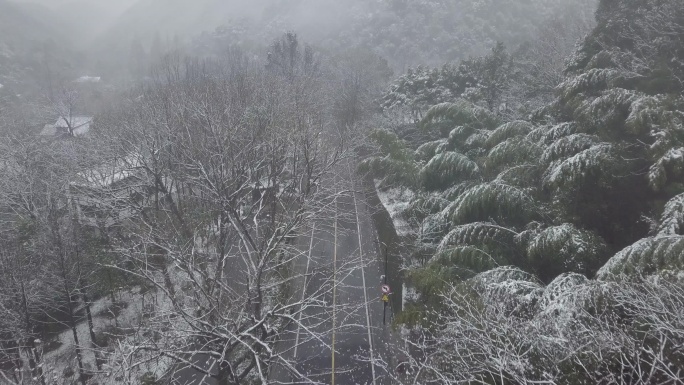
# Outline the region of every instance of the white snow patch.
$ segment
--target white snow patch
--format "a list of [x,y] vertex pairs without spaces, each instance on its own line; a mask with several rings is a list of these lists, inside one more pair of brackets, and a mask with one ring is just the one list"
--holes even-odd
[[665,206],[658,229],[658,235],[667,236],[680,234],[680,232],[684,226],[684,194],[679,194],[671,199]]
[[684,243],[684,236],[674,235],[658,235],[654,237],[644,238],[627,247],[614,255],[600,268],[596,274],[597,280],[606,280],[613,276],[616,272],[621,273],[621,267],[630,262],[636,268],[638,273],[645,267],[655,268],[657,270],[666,267],[680,266],[681,256],[681,248]]
[[40,135],[45,136],[53,136],[68,133],[71,128],[73,136],[81,136],[87,134],[90,130],[91,125],[93,121],[93,117],[83,116],[74,116],[70,117],[59,117],[55,123],[45,125]]
[[609,143],[600,143],[580,152],[573,156],[566,159],[555,162],[549,167],[545,179],[545,183],[554,185],[568,182],[572,183],[572,181],[587,174],[588,170],[602,166],[610,159],[612,147]]
[[397,188],[395,187],[381,190],[379,186],[381,181],[377,179],[374,182],[377,193],[381,202],[388,212],[392,220],[396,231],[399,236],[405,236],[412,233],[412,227],[406,220],[403,215],[408,208],[415,195],[410,189],[404,188]]
[[125,157],[115,159],[86,171],[78,174],[79,181],[73,184],[79,186],[95,188],[108,188],[118,182],[135,175],[137,171],[141,169],[144,165],[143,159],[141,155],[136,153],[132,153]]
[[408,302],[415,301],[418,299],[419,295],[415,288],[406,285],[406,283],[402,283],[402,309],[405,309]]
[[[121,290],[116,293],[116,301],[128,305],[114,318],[108,310],[113,305],[109,295],[91,303],[91,312],[96,333],[110,331],[131,333],[116,343],[111,343],[107,349],[107,356],[101,371],[97,370],[94,352],[91,348],[91,342],[87,321],[83,318],[76,328],[82,350],[84,369],[89,372],[94,371],[93,381],[102,385],[121,385],[132,379],[136,381],[144,374],[148,372],[159,378],[168,372],[174,363],[170,358],[159,358],[155,352],[137,352],[134,361],[142,363],[134,368],[129,367],[122,373],[121,358],[131,359],[130,353],[132,348],[147,341],[140,340],[140,328],[150,321],[145,315],[167,318],[172,325],[171,330],[165,333],[162,338],[174,338],[179,336],[173,330],[186,330],[187,326],[181,317],[171,319],[167,316],[173,312],[173,305],[168,297],[158,290],[151,290],[144,294],[140,294],[140,286],[125,290]],[[78,370],[76,362],[76,352],[71,329],[66,329],[55,338],[61,343],[60,347],[43,355],[43,361],[47,383],[61,383],[65,369],[70,366],[74,373],[73,379],[78,378]],[[171,280],[179,284],[183,280],[188,280],[174,269],[170,269]],[[121,347],[127,347],[122,352]]]
[[82,76],[75,80],[75,82],[80,83],[96,83],[100,82],[101,78],[102,77],[89,76],[85,75],[87,76]]

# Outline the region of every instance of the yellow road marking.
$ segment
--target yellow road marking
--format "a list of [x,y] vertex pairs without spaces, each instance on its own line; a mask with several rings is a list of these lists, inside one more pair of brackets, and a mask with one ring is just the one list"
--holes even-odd
[[338,208],[337,195],[335,198],[335,210],[334,233],[334,241],[333,264],[333,305],[332,344],[332,358],[331,381],[331,385],[335,385],[335,335],[336,313],[336,269],[337,247],[337,239],[338,211],[337,213]]

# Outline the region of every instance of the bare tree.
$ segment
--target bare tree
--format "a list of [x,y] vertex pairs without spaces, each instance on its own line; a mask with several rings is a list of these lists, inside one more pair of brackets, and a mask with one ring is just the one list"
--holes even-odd
[[545,288],[517,273],[518,277],[497,281],[492,273],[482,280],[476,278],[447,290],[443,298],[445,307],[431,315],[429,323],[407,330],[408,343],[404,350],[409,359],[398,378],[405,383],[491,383],[504,384],[509,383],[564,384],[573,382],[603,384],[678,384],[684,380],[680,364],[683,357],[680,347],[684,336],[681,311],[684,297],[680,281],[664,277],[652,277],[641,282],[610,282],[590,281],[576,275],[565,275]]
[[323,179],[329,179],[341,157],[338,135],[332,128],[326,105],[325,85],[309,56],[293,54],[285,71],[277,71],[244,61],[168,63],[156,73],[156,81],[123,107],[106,131],[115,134],[119,153],[136,159],[131,162],[141,199],[130,201],[128,209],[140,213],[123,223],[126,240],[116,243],[121,262],[114,266],[153,284],[160,295],[155,310],[151,308],[144,326],[123,346],[119,359],[123,377],[134,376],[135,369],[152,360],[180,375],[189,368],[217,380],[221,384],[241,384],[249,377],[266,384],[272,367],[281,367],[299,377],[305,377],[287,355],[275,348],[282,332],[296,323],[311,332],[302,340],[323,339],[321,326],[329,320],[325,299],[332,283],[328,279],[306,299],[291,291],[302,280],[301,273],[293,271],[293,262],[301,256],[292,241],[315,219],[330,216],[332,199],[341,190],[320,185]]
[[38,231],[36,224],[40,209],[45,203],[45,186],[40,182],[41,165],[45,164],[45,155],[35,143],[22,131],[15,134],[10,131],[4,133],[0,151],[2,155],[0,163],[3,176],[0,188],[3,198],[0,207],[1,222],[0,227],[3,235],[2,268],[3,277],[0,292],[1,303],[4,310],[2,351],[7,360],[7,369],[18,382],[14,374],[23,375],[24,360],[28,361],[30,376],[45,383],[42,373],[41,356],[36,341],[39,337],[39,327],[43,309],[53,303],[50,293],[51,287],[46,279],[45,256],[40,253],[36,235]]
[[[75,328],[82,321],[76,311],[84,305],[88,320],[92,343],[96,344],[89,299],[86,293],[89,285],[87,276],[92,273],[92,265],[87,265],[81,251],[82,241],[79,237],[77,223],[71,209],[70,182],[83,164],[79,143],[71,140],[42,143],[20,131],[8,135],[2,149],[3,180],[2,189],[4,198],[0,205],[3,217],[2,229],[8,235],[3,256],[6,278],[3,293],[8,301],[8,308],[20,317],[23,326],[8,336],[25,346],[26,354],[32,372],[32,377],[44,382],[43,366],[36,341],[39,336],[38,332],[44,325],[65,322],[72,331],[81,381],[85,384],[86,378],[83,357],[83,345]],[[66,314],[66,321],[61,321],[60,313]]]
[[333,114],[338,125],[345,127],[352,127],[356,124],[367,120],[376,112],[378,101],[389,81],[392,72],[386,60],[371,51],[357,48],[343,53],[333,58],[331,74],[333,94]]

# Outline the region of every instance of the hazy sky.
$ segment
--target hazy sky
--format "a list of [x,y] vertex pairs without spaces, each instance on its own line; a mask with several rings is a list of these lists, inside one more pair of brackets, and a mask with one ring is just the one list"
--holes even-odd
[[120,13],[122,12],[138,0],[12,0],[12,1],[24,3],[34,3],[43,5],[52,8],[57,8],[65,6],[71,7],[75,4],[83,3],[84,4],[91,4],[116,13]]
[[[66,37],[70,40],[74,47],[83,49],[89,46],[95,38],[105,31],[120,17],[122,13],[128,9],[139,0],[9,0],[12,2],[26,4],[36,4],[53,10],[56,19],[54,24],[59,25]],[[71,22],[71,20],[79,20],[78,24]]]

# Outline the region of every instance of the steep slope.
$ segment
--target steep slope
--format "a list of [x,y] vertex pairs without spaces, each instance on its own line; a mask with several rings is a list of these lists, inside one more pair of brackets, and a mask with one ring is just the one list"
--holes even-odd
[[129,50],[133,38],[148,48],[157,34],[171,38],[175,35],[186,36],[206,31],[213,31],[218,27],[246,29],[245,33],[260,40],[266,41],[288,30],[294,30],[310,43],[321,44],[332,50],[357,46],[370,47],[385,57],[398,69],[416,65],[441,63],[483,53],[498,40],[515,47],[539,33],[540,26],[550,18],[560,17],[565,18],[590,19],[596,7],[596,0],[578,0],[570,4],[557,0],[486,0],[475,2],[468,0],[423,0],[419,1],[351,0],[343,2],[328,0],[196,0],[140,0],[119,18],[97,41],[96,45],[110,47],[117,42]]
[[354,25],[343,34],[346,43],[363,44],[373,47],[384,56],[393,61],[398,68],[404,70],[408,67],[419,65],[436,65],[485,53],[497,40],[513,47],[529,40],[539,33],[539,28],[548,18],[585,19],[592,14],[596,6],[596,0],[581,0],[570,2],[554,0],[459,0],[381,1],[370,2],[374,6],[367,11],[358,14],[354,21]]
[[[436,251],[435,266],[468,265],[474,273],[491,268],[482,261],[516,265],[549,282],[561,273],[580,273],[592,278],[611,256],[615,256],[600,272],[601,279],[613,274],[652,274],[666,269],[681,270],[684,264],[681,259],[682,203],[684,164],[684,10],[678,1],[636,0],[617,2],[604,0],[597,11],[597,25],[568,62],[565,79],[556,87],[557,96],[550,105],[524,118],[533,120],[507,122],[500,97],[492,104],[478,95],[494,96],[521,70],[505,65],[510,60],[496,51],[472,68],[487,68],[489,63],[500,63],[498,72],[467,72],[469,62],[461,62],[454,75],[447,70],[405,79],[412,88],[426,88],[422,92],[389,94],[391,103],[405,95],[414,96],[417,101],[405,108],[420,108],[422,100],[434,105],[426,111],[420,125],[438,140],[421,144],[413,158],[391,160],[415,165],[397,170],[421,170],[417,178],[394,179],[416,181],[410,188],[419,191],[412,205],[423,221],[421,231],[439,239],[466,241],[445,244],[456,249],[446,250],[443,243],[427,240]],[[458,238],[466,224],[479,232],[482,222],[507,227],[520,238],[513,242],[500,241],[492,248],[486,238]],[[475,264],[471,254],[464,256],[461,246],[475,246],[488,253]],[[486,83],[501,71],[506,74],[500,84]],[[379,166],[380,177],[390,177]],[[529,204],[519,196],[530,196]],[[445,91],[440,89],[443,84],[451,88]],[[530,208],[540,216],[529,215]],[[510,246],[501,251],[501,243]]]
[[[486,76],[475,76],[469,93],[452,85],[444,103],[433,105],[419,124],[432,137],[430,142],[404,143],[391,131],[375,136],[379,155],[364,162],[376,178],[410,188],[414,197],[403,214],[417,235],[416,252],[406,258],[408,284],[417,288],[418,298],[408,302],[398,320],[415,330],[432,358],[418,370],[427,372],[423,383],[489,383],[493,377],[502,383],[598,384],[627,383],[684,383],[684,375],[671,369],[682,367],[684,334],[681,312],[684,254],[684,11],[681,0],[601,0],[596,15],[596,26],[570,58],[553,102],[520,121],[508,121],[500,103],[492,105],[478,101],[479,90],[487,91]],[[435,72],[436,76],[418,76],[414,85],[429,91],[407,95],[442,97],[439,75],[450,75],[449,71]],[[401,179],[392,174],[402,170]]]
[[233,0],[229,1],[209,0],[197,0],[192,2],[185,0],[140,0],[125,12],[97,39],[96,44],[100,45],[116,41],[129,41],[133,38],[138,38],[148,42],[156,33],[166,36],[178,35],[183,36],[195,34],[207,30],[211,30],[231,19],[254,14],[253,10],[261,10],[263,1],[255,1]]
[[58,29],[63,37],[68,39],[74,47],[84,48],[92,42],[94,38],[107,30],[122,13],[133,5],[138,0],[119,0],[115,1],[99,0],[25,0],[29,2],[18,0],[12,0],[15,6],[34,18],[45,22],[49,22],[51,26]]
[[109,28],[126,9],[130,6],[131,0],[112,2],[102,2],[82,0],[67,1],[56,8],[55,6],[53,11],[64,24],[64,32],[77,48],[84,48],[91,44],[94,38],[102,33]]
[[50,77],[64,69],[69,67],[70,45],[58,26],[53,15],[49,9],[35,5],[21,5],[5,0],[0,0],[0,83],[9,89],[14,89],[19,93],[29,90],[33,90],[46,84]]

